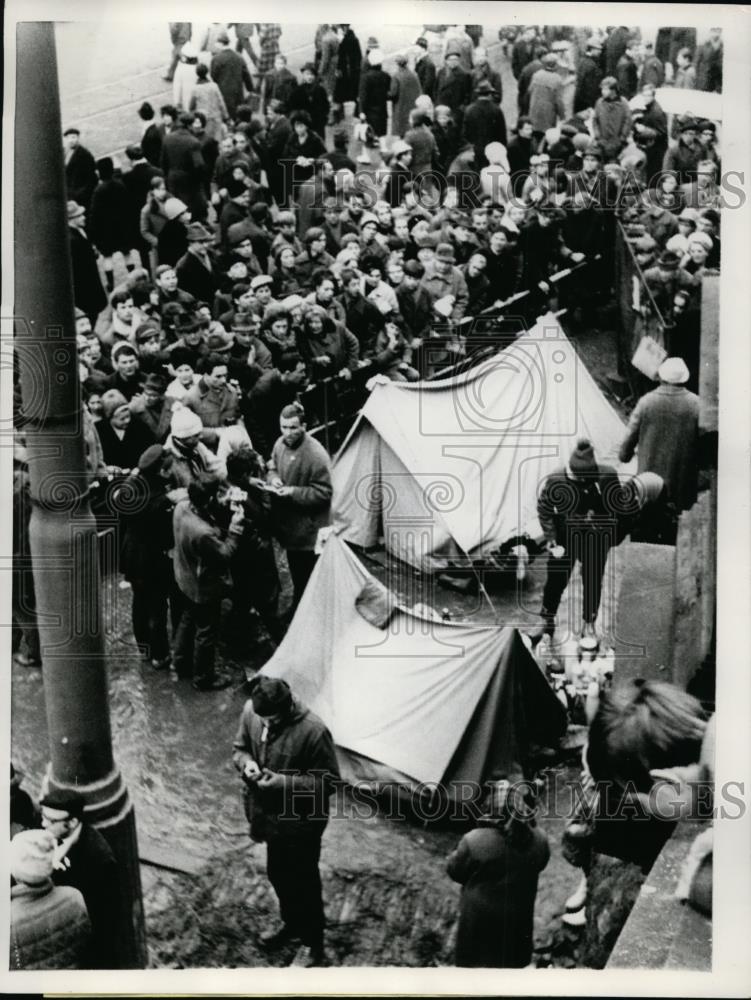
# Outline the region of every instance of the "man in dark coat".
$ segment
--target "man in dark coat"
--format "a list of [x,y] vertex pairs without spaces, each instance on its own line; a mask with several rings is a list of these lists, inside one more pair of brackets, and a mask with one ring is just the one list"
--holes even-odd
[[337,79],[334,96],[336,105],[342,106],[346,102],[356,102],[358,98],[362,59],[362,52],[359,40],[349,24],[340,24],[343,34],[338,48]]
[[461,128],[464,110],[471,100],[472,96],[472,76],[461,67],[460,62],[461,53],[458,43],[450,42],[447,46],[444,65],[437,73],[435,93],[435,105],[447,105],[451,110],[457,126]]
[[164,130],[156,123],[154,110],[149,102],[143,102],[138,110],[138,114],[143,123],[143,130],[140,144],[145,157],[154,167],[159,167],[161,160],[161,154]]
[[464,141],[473,147],[475,152],[474,166],[477,171],[487,164],[484,149],[491,142],[501,142],[505,147],[507,138],[505,117],[497,102],[498,97],[488,80],[482,80],[476,87],[476,99],[467,107],[464,115],[463,134]]
[[249,93],[253,93],[253,83],[246,63],[243,57],[229,48],[229,37],[225,32],[221,32],[216,38],[217,52],[212,58],[210,70],[212,78],[219,88],[224,99],[230,118],[235,119],[238,106],[244,102],[244,87]]
[[529,174],[531,156],[535,153],[534,131],[533,126],[529,118],[522,116],[517,120],[516,133],[508,143],[507,152],[512,181],[514,196],[520,197],[525,181]]
[[391,77],[382,68],[383,54],[380,49],[373,49],[367,56],[368,66],[361,75],[359,97],[360,113],[365,115],[376,137],[384,136],[387,131],[387,106],[391,85]]
[[416,44],[422,51],[416,55],[415,72],[418,77],[423,93],[433,99],[435,91],[437,72],[436,66],[428,52],[428,41],[422,36],[417,39]]
[[615,468],[597,463],[592,445],[587,439],[580,439],[565,466],[555,470],[546,478],[538,498],[538,519],[545,533],[549,555],[546,581],[543,593],[541,615],[545,623],[533,636],[533,640],[539,640],[545,632],[552,637],[555,629],[555,620],[561,598],[577,561],[581,566],[583,594],[583,615],[585,631],[592,635],[599,607],[604,569],[610,545],[615,543],[618,524],[618,503],[620,484]]
[[42,812],[42,824],[55,838],[62,853],[61,866],[53,871],[53,880],[56,885],[74,887],[81,892],[88,912],[92,931],[89,968],[113,969],[118,967],[115,955],[116,933],[122,890],[121,878],[116,859],[104,836],[84,820],[84,796],[73,789],[52,789],[40,801]]
[[542,56],[548,51],[541,45],[536,47],[534,58],[529,61],[524,67],[518,80],[517,91],[517,105],[519,114],[525,116],[529,113],[529,90],[532,78],[538,70],[542,69]]
[[211,233],[200,223],[190,223],[187,228],[188,248],[186,253],[178,262],[175,269],[179,287],[190,294],[198,301],[212,303],[218,287],[218,276],[207,247],[212,240]]
[[587,41],[585,53],[579,58],[576,74],[576,85],[573,110],[577,113],[593,107],[600,96],[600,83],[603,77],[601,61],[602,44],[598,38],[594,36]]
[[621,95],[628,100],[634,97],[637,91],[639,71],[635,58],[636,46],[635,42],[630,39],[623,54],[617,62],[615,75],[618,82]]
[[260,936],[264,947],[271,950],[296,939],[301,941],[305,949],[298,962],[309,967],[324,964],[324,915],[320,875],[318,866],[322,836],[328,821],[329,801],[340,775],[332,736],[321,720],[294,698],[286,681],[259,674],[249,684],[251,697],[245,704],[233,746],[233,763],[243,778],[245,805],[252,840],[267,843],[267,874],[279,900],[282,923],[277,929],[269,929]]
[[696,89],[711,92],[722,93],[723,65],[723,51],[722,28],[711,28],[708,40],[698,49],[695,60],[696,68]]
[[272,196],[279,207],[285,205],[286,184],[283,170],[279,162],[282,158],[286,147],[292,137],[292,126],[285,113],[285,109],[281,102],[272,98],[268,103],[266,112],[268,124],[266,139],[266,160],[265,167]]
[[90,206],[91,199],[98,180],[95,159],[89,150],[80,145],[80,130],[74,127],[70,127],[64,132],[65,154],[65,172],[67,199],[74,201],[88,211]]
[[311,63],[307,63],[301,67],[301,81],[293,92],[289,104],[289,111],[306,111],[310,117],[313,130],[323,141],[330,108],[329,99],[325,89],[317,80],[315,66]]
[[132,144],[126,147],[126,155],[131,164],[131,169],[123,175],[122,180],[128,195],[129,205],[128,214],[132,248],[142,244],[140,225],[141,211],[153,189],[152,180],[156,177],[163,177],[162,171],[150,163],[144,155],[142,148],[139,144]]
[[535,41],[536,33],[534,28],[530,27],[525,29],[515,41],[512,48],[511,59],[511,69],[514,77],[518,82],[525,67],[534,59]]
[[605,61],[604,71],[606,76],[616,76],[616,71],[618,63],[626,50],[631,36],[631,29],[624,26],[618,26],[611,31],[605,43],[604,55]]
[[73,201],[68,201],[67,208],[71,259],[72,265],[74,302],[77,308],[81,309],[89,319],[93,329],[99,314],[108,302],[100,277],[96,253],[85,231],[85,209]]
[[171,194],[185,203],[190,210],[194,220],[205,220],[207,212],[207,205],[204,186],[206,167],[201,150],[201,143],[190,131],[194,115],[190,113],[182,113],[179,118],[178,126],[165,137],[163,144],[161,166],[166,178],[167,187]]

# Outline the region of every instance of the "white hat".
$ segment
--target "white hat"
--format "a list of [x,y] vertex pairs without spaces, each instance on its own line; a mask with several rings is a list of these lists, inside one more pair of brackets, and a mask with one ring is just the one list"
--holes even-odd
[[691,244],[699,244],[709,251],[713,248],[713,242],[709,234],[702,232],[695,232],[687,237],[687,241],[689,248]]
[[689,371],[683,359],[676,357],[672,357],[666,359],[658,369],[658,376],[661,381],[668,384],[679,385],[686,383],[689,379],[690,375]]
[[163,207],[164,215],[171,221],[179,217],[188,207],[184,202],[177,198],[172,197],[165,200]]
[[368,54],[368,61],[371,66],[377,66],[382,64],[384,59],[384,55],[382,50],[378,48],[371,50]]
[[186,58],[198,58],[198,52],[195,46],[191,41],[188,41],[183,44],[181,51],[181,55]]
[[21,831],[15,835],[10,844],[10,872],[17,882],[32,885],[44,883],[52,874],[55,845],[55,838],[49,831],[38,829]]
[[412,152],[412,146],[407,142],[402,139],[397,139],[392,146],[392,155],[396,157],[406,152]]
[[171,433],[174,438],[181,439],[200,434],[203,429],[203,425],[200,417],[191,410],[184,406],[173,408],[170,426]]
[[484,153],[489,163],[503,166],[510,173],[510,168],[506,148],[501,142],[491,142],[485,148]]

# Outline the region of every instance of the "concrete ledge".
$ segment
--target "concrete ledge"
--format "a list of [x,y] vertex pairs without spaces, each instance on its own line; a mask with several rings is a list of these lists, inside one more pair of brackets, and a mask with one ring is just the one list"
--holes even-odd
[[701,824],[685,822],[678,825],[672,837],[665,845],[641,888],[640,893],[607,963],[607,968],[660,969],[680,969],[698,971],[712,971],[712,922],[689,906],[676,900],[673,895],[689,848],[697,834],[705,827]]

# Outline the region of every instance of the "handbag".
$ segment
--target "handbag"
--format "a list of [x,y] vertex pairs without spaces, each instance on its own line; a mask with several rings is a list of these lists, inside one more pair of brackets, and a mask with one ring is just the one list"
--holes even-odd
[[649,378],[656,381],[658,369],[667,356],[667,351],[652,336],[645,334],[642,338],[632,358],[631,364]]

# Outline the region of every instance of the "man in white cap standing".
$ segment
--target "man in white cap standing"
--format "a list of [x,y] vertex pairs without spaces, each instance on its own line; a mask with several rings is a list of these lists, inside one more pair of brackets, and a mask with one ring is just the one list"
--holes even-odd
[[699,457],[699,397],[684,387],[690,373],[682,358],[667,358],[658,370],[659,387],[643,396],[637,404],[630,418],[627,434],[620,448],[619,460],[627,463],[637,451],[639,472],[656,472],[664,481],[668,495],[679,511],[689,509],[696,500]]

